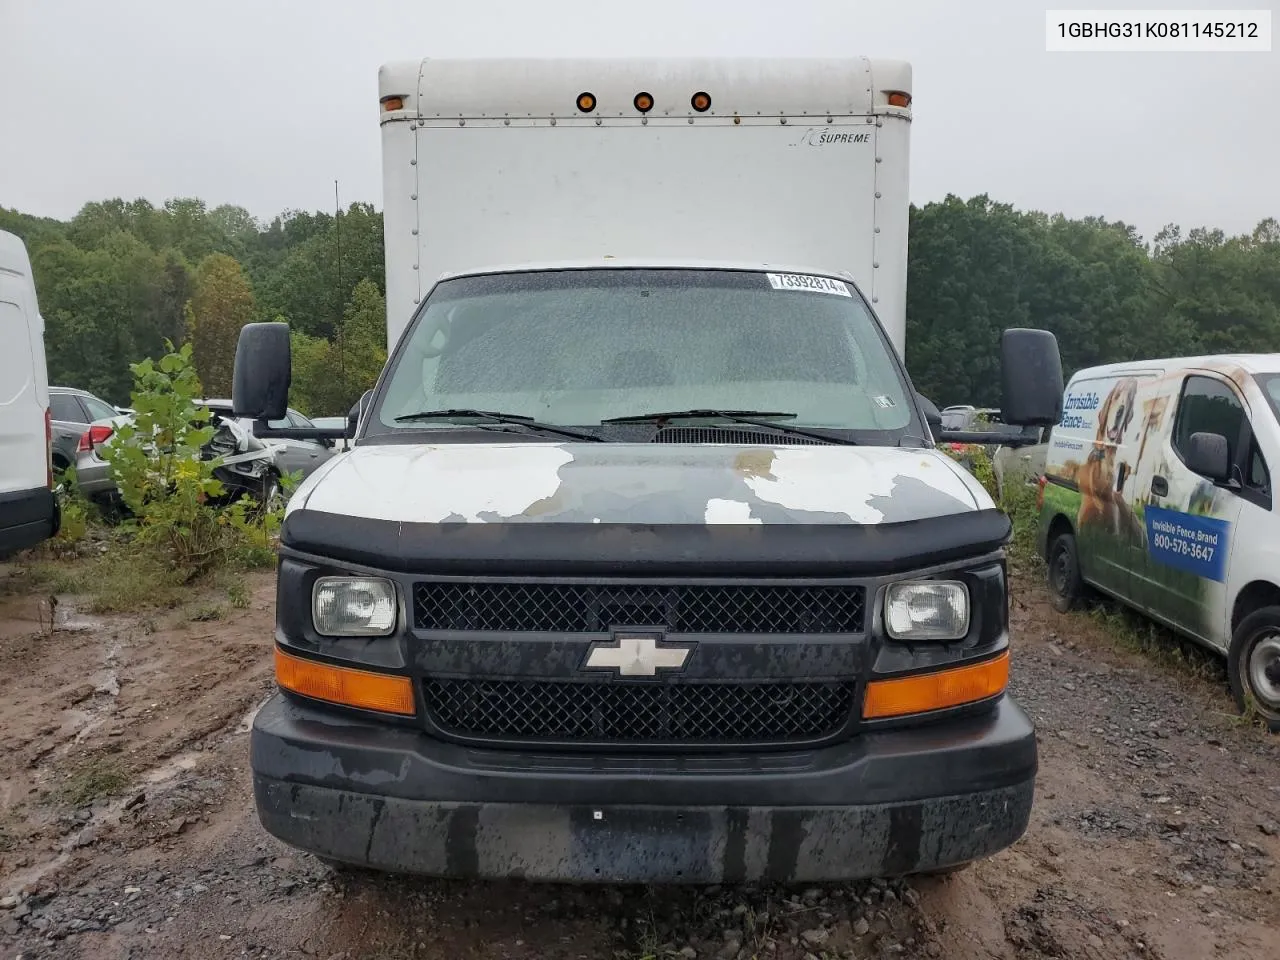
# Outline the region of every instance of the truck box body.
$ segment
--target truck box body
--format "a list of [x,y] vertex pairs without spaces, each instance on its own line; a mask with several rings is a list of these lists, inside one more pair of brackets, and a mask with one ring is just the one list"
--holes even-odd
[[[899,61],[852,57],[841,59],[755,60],[435,60],[387,64],[379,75],[389,347],[393,347],[421,300],[440,275],[499,264],[602,258],[707,259],[796,264],[851,277],[871,303],[899,355],[904,351],[910,108],[889,105],[889,94],[911,95],[911,66]],[[710,108],[699,114],[690,102],[697,92],[710,95]],[[652,97],[653,108],[642,115],[632,101],[642,92]],[[576,99],[585,92],[595,97],[595,110],[579,111]]]

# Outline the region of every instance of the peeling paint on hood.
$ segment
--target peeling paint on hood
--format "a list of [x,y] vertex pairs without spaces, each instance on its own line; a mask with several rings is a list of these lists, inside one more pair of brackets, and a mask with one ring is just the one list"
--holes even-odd
[[877,447],[821,446],[750,447],[727,445],[519,442],[494,444],[359,445],[314,474],[292,497],[289,510],[298,508],[379,520],[426,523],[869,524],[905,521],[954,514],[992,506],[981,487],[936,450]]

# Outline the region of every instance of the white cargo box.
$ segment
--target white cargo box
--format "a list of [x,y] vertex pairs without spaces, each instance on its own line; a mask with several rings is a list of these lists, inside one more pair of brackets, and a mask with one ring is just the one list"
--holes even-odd
[[[380,70],[389,345],[394,345],[422,298],[441,275],[500,264],[593,259],[700,260],[782,263],[850,276],[868,298],[899,353],[904,350],[911,69],[905,62],[858,57],[841,59],[515,60],[437,60],[391,63]],[[635,100],[641,93],[653,101],[643,114]],[[711,101],[704,112],[694,108],[698,93]]]

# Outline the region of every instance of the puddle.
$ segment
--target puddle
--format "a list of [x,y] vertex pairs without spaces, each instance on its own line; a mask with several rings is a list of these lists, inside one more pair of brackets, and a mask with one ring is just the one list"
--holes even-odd
[[199,763],[202,753],[194,751],[185,751],[175,755],[164,762],[148,771],[140,778],[141,782],[149,786],[160,785],[194,769]]
[[55,614],[55,622],[57,629],[69,632],[86,632],[105,628],[105,621],[99,618],[84,615],[77,610],[72,600],[67,597],[58,596]]

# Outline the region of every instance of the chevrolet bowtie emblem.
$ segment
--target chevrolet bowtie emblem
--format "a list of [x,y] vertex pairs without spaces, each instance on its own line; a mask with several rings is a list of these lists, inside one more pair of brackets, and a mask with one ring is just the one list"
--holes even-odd
[[584,669],[613,669],[623,676],[636,676],[653,677],[659,669],[675,670],[683,667],[691,651],[689,647],[658,646],[657,639],[654,635],[617,633],[613,644],[597,644],[592,647],[584,663]]

